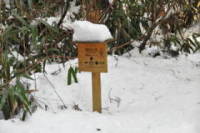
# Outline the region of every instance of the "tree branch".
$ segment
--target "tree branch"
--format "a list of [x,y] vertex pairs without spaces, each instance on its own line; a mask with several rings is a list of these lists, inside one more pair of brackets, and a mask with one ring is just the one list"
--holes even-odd
[[154,30],[157,26],[161,24],[169,18],[166,16],[170,15],[168,14],[170,10],[170,7],[167,11],[167,13],[163,16],[161,16],[163,17],[159,19],[158,17],[157,20],[159,20],[153,23],[153,24],[148,31],[146,36],[144,36],[144,39],[142,43],[139,47],[139,52],[141,53],[145,48],[147,42],[150,38]]
[[65,7],[65,9],[57,25],[57,27],[60,27],[61,23],[62,24],[65,17],[70,6],[70,2],[68,1],[67,0]]

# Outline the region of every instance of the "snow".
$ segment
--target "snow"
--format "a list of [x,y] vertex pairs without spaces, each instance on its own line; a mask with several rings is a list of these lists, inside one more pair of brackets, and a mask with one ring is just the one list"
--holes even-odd
[[24,57],[19,53],[15,51],[14,51],[11,53],[13,54],[8,56],[13,57],[17,59],[19,60],[17,61],[25,61],[23,60],[27,57]]
[[143,26],[141,22],[139,25],[141,33],[144,34],[146,33],[146,30]]
[[[184,29],[183,32],[184,34],[182,35],[186,38],[190,38],[193,42],[194,40],[194,39],[192,35],[195,33],[198,33],[196,34],[200,33],[200,22],[197,22],[199,23],[194,24],[189,28],[188,29]],[[196,37],[196,39],[200,44],[200,37]]]
[[199,22],[195,24],[190,27],[191,28],[185,29],[183,30],[184,34],[182,35],[186,38],[187,38],[191,37],[193,33],[200,33],[200,22]]
[[109,0],[109,3],[112,4],[113,4],[113,0]]
[[112,39],[112,36],[109,30],[106,25],[100,24],[95,24],[88,21],[75,21],[71,26],[74,31],[73,37],[73,41],[82,42],[103,42],[107,40]]
[[80,6],[77,6],[76,4],[76,0],[75,0],[71,2],[70,3],[70,8],[68,12],[67,16],[69,16],[74,18],[74,14],[78,14],[80,10]]
[[[138,54],[136,50],[129,53],[121,57],[117,56],[109,56],[108,60],[109,66],[109,72],[102,74],[102,99],[103,113],[101,114],[90,111],[92,107],[91,98],[92,93],[91,82],[91,73],[78,73],[79,84],[67,85],[67,71],[70,66],[77,66],[77,60],[73,60],[65,64],[65,66],[57,64],[49,64],[47,67],[47,74],[35,74],[36,80],[31,82],[31,89],[38,88],[34,95],[38,103],[43,107],[48,104],[47,112],[43,108],[38,108],[37,111],[24,122],[22,122],[17,118],[10,120],[0,120],[0,133],[67,133],[93,133],[97,132],[104,133],[200,133],[200,91],[199,87],[200,85],[200,54],[182,55],[177,58],[172,58],[166,59],[162,57],[153,58],[148,56]],[[67,109],[61,109],[63,104],[55,93],[55,90],[62,99],[67,107]],[[83,111],[76,111],[72,108],[75,104]]]
[[[76,0],[74,0],[70,2],[70,6],[64,19],[62,24],[61,25],[62,27],[60,28],[68,28],[68,27],[72,22],[72,21],[75,17],[75,15],[79,13],[80,9],[80,6],[78,5],[76,5]],[[50,25],[56,25],[59,21],[61,17],[62,16],[56,16],[58,17],[53,17],[41,18],[37,18],[34,20],[33,20],[31,24],[34,25],[36,25],[38,20],[42,20],[46,22]],[[61,13],[60,15],[62,15]]]
[[[113,38],[109,30],[106,25],[102,24],[95,24],[91,22],[87,21],[79,21],[71,22],[70,18],[71,18],[74,12],[78,12],[77,9],[72,11],[75,11],[71,13],[66,16],[62,24],[62,27],[68,29],[70,29],[74,31],[73,37],[73,41],[78,42],[103,42],[105,41]],[[49,17],[41,20],[45,20],[49,25],[53,25],[57,24],[60,18],[58,17]],[[34,24],[37,22],[33,21],[32,24]]]
[[10,8],[10,0],[4,0],[5,3],[7,8]]
[[50,25],[56,25],[59,21],[59,17],[49,17],[42,20],[46,20],[44,21],[46,22]]

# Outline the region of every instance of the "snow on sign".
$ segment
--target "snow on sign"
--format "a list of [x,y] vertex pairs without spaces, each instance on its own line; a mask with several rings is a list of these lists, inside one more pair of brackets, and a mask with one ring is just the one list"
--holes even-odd
[[74,32],[73,37],[73,41],[76,42],[103,42],[105,41],[113,38],[109,30],[106,25],[100,24],[95,24],[88,21],[76,21],[70,25],[69,28],[73,29]]
[[102,43],[87,43],[83,42],[85,43],[78,43],[78,61],[79,69],[80,71],[93,72],[107,72],[107,47],[106,43],[100,42]]

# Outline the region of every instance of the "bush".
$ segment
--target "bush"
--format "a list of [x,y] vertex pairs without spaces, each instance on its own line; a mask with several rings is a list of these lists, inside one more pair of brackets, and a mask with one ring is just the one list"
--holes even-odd
[[[0,30],[1,34],[0,35],[0,110],[2,110],[6,119],[8,119],[19,113],[22,109],[25,115],[27,112],[31,113],[31,91],[28,87],[23,85],[22,79],[25,78],[31,79],[31,75],[37,72],[45,72],[45,67],[46,63],[50,63],[55,62],[60,63],[64,63],[70,59],[77,56],[76,47],[72,41],[72,35],[71,31],[63,30],[58,24],[50,25],[42,19],[35,18],[41,15],[43,13],[37,10],[38,14],[35,16],[31,14],[32,16],[25,14],[29,10],[32,12],[36,11],[32,8],[39,8],[47,5],[41,5],[40,1],[38,1],[39,6],[35,7],[27,6],[29,8],[20,7],[23,5],[14,5],[13,8],[8,9],[5,5],[0,5],[5,8],[1,8],[1,14],[3,11],[4,16],[1,16],[0,23],[1,21]],[[48,10],[46,14],[48,17]],[[60,22],[62,22],[60,18]]]

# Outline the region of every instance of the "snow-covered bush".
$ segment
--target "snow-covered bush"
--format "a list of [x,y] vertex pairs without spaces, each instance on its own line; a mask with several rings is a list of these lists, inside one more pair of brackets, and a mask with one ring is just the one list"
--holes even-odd
[[[18,6],[12,8],[8,7],[7,8],[5,4],[1,4],[1,11],[0,24],[1,22],[0,29],[0,81],[0,110],[2,110],[5,119],[8,119],[21,112],[24,112],[23,118],[24,120],[26,112],[31,112],[31,92],[36,90],[33,88],[29,88],[29,86],[24,85],[23,79],[26,78],[32,80],[32,75],[37,72],[45,72],[45,67],[46,63],[53,63],[51,62],[63,63],[72,58],[76,57],[76,47],[72,41],[72,32],[62,28],[61,23],[62,25],[63,17],[57,17],[58,22],[49,24],[42,18],[37,18],[43,13],[37,10],[38,14],[35,16],[34,14],[27,15],[26,9],[24,13]],[[34,9],[27,8],[33,13]],[[68,8],[65,9],[68,11]],[[66,15],[66,11],[64,15]]]
[[[131,45],[133,41],[137,40],[141,42],[139,48],[140,52],[145,49],[146,45],[150,45],[155,44],[161,47],[161,49],[166,49],[164,42],[166,40],[170,41],[172,36],[174,36],[179,40],[189,40],[185,37],[183,35],[185,31],[182,29],[187,29],[194,24],[199,22],[200,17],[199,12],[199,2],[195,0],[190,1],[190,0],[183,1],[177,0],[170,1],[166,0],[146,0],[142,1],[134,0],[121,0],[119,1],[112,1],[112,3],[105,12],[101,18],[101,22],[105,23],[110,29],[115,38],[115,40],[109,46],[113,49],[112,47],[115,47],[115,53],[122,54],[137,46]],[[197,45],[196,40],[190,43],[192,41],[185,41],[180,44],[180,50],[188,53],[187,47],[194,47],[190,45],[194,43]],[[174,44],[172,42],[168,44]]]

